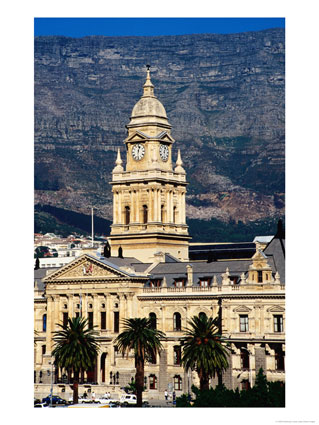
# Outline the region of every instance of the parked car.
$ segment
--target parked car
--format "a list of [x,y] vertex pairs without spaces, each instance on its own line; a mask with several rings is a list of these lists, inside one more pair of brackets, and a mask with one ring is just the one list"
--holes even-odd
[[124,406],[135,405],[137,404],[137,399],[135,394],[125,394],[120,397],[120,404]]
[[[68,402],[60,397],[55,395],[53,395],[52,398],[52,405],[61,404],[68,404]],[[42,403],[46,403],[46,404],[50,405],[50,395],[42,399]]]

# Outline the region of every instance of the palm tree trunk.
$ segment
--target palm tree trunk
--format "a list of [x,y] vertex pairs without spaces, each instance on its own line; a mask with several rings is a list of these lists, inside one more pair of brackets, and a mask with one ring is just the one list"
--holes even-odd
[[144,362],[141,360],[137,360],[136,363],[136,372],[135,379],[136,387],[137,407],[142,407],[142,394],[144,386]]
[[74,372],[73,390],[73,404],[77,404],[78,402],[78,394],[79,376],[79,372],[77,371]]
[[200,390],[203,391],[205,390],[209,390],[209,378],[201,369],[198,374],[200,379]]

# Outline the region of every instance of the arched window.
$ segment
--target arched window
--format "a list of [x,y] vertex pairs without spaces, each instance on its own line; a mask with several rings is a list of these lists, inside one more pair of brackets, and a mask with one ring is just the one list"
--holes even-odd
[[202,321],[203,318],[207,318],[207,316],[205,312],[201,312],[199,313],[199,317]]
[[173,223],[176,223],[177,217],[177,213],[176,206],[174,206],[173,209]]
[[127,206],[125,208],[125,223],[127,226],[130,222],[130,208],[131,207]]
[[43,332],[46,332],[47,322],[47,316],[48,315],[44,314],[42,320],[42,328]]
[[157,321],[156,314],[152,312],[152,313],[149,314],[149,318],[151,322],[151,327],[154,329],[156,329],[157,325]]
[[180,313],[176,312],[175,312],[173,316],[173,325],[174,331],[181,331],[181,317]]
[[143,205],[143,222],[145,225],[148,221],[148,209],[147,205]]
[[163,224],[164,218],[164,205],[161,205],[161,221]]

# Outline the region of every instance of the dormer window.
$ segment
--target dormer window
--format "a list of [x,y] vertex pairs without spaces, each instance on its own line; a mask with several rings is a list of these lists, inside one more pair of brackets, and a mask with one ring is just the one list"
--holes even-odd
[[232,284],[238,284],[239,282],[239,276],[229,276],[229,278]]
[[211,279],[209,278],[201,278],[199,284],[200,282],[200,287],[209,287],[210,285]]
[[179,279],[175,279],[174,284],[175,287],[177,288],[181,288],[185,286],[185,279],[183,278]]
[[161,287],[162,279],[151,279],[150,282],[150,287]]

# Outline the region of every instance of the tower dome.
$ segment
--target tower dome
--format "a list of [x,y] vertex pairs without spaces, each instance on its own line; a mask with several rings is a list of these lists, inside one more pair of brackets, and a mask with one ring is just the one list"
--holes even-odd
[[154,125],[159,124],[164,124],[165,127],[171,127],[168,122],[166,112],[164,107],[154,94],[154,87],[151,81],[150,77],[150,73],[149,66],[147,66],[147,74],[146,81],[143,87],[143,95],[133,108],[132,113],[130,118],[130,122],[127,126],[128,128],[148,124]]

